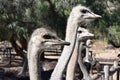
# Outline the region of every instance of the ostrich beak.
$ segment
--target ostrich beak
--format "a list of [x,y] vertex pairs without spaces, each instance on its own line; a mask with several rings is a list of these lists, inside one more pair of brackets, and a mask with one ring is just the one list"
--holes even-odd
[[65,41],[60,39],[61,40],[56,41],[53,45],[70,45],[70,42]]
[[103,18],[101,16],[96,14],[92,12],[88,13],[85,17],[85,19],[96,19]]
[[95,14],[92,15],[94,15],[93,18],[103,18],[99,15]]
[[45,43],[47,44],[51,44],[49,45],[55,46],[62,45],[60,46],[65,45],[70,45],[70,42],[65,41],[60,39],[56,40],[50,41]]

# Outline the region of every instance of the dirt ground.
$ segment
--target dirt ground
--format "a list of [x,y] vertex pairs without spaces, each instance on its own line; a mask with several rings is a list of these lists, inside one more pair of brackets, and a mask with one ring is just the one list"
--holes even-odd
[[110,59],[116,59],[118,55],[119,53],[120,55],[120,49],[118,48],[113,47],[113,46],[102,41],[96,41],[93,43],[92,50],[95,55],[96,53],[96,58]]
[[[112,47],[112,46],[102,41],[95,41],[93,44],[92,48],[90,49],[93,51],[93,55],[94,53],[96,58],[107,59],[117,59],[117,55],[120,54],[120,49]],[[29,80],[28,74],[27,77],[21,77],[17,76],[17,74],[20,70],[22,67],[21,68],[22,64],[20,61],[20,63],[15,65],[14,67],[14,65],[10,66],[6,66],[6,67],[1,65],[0,63],[0,80]],[[12,64],[14,64],[13,61]]]

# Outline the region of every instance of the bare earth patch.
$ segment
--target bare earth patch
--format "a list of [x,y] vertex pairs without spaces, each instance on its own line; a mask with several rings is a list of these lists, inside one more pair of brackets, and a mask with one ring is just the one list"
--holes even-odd
[[113,46],[102,41],[96,41],[93,43],[92,50],[95,55],[96,53],[96,58],[110,59],[116,59],[118,54],[119,54],[120,50],[117,48],[111,47]]

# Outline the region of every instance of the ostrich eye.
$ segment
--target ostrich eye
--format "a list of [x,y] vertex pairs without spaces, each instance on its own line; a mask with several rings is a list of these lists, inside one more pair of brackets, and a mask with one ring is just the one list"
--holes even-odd
[[47,39],[51,39],[51,36],[48,34],[42,36],[44,37],[42,38]]
[[82,33],[82,31],[78,31],[78,33]]
[[47,39],[55,39],[55,37],[49,34],[47,34],[42,36],[44,37],[42,38]]
[[90,12],[88,10],[84,9],[80,11],[83,13],[85,13]]

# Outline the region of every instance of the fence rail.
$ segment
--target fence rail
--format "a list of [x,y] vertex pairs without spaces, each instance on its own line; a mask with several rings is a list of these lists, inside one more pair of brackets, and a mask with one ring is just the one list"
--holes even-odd
[[[113,62],[113,66],[111,68],[110,65],[106,64],[105,63],[103,71],[100,72],[96,74],[97,75],[93,77],[92,80],[99,80],[97,79],[106,80],[119,80],[119,70],[120,72],[119,60],[117,59],[98,59],[100,58],[96,59],[101,62]],[[11,47],[6,47],[6,49],[0,49],[0,62],[1,64],[2,59],[1,61],[2,58],[1,57],[6,57],[9,62],[8,64],[11,64],[11,60],[15,58],[16,54],[13,50],[12,52],[13,48]],[[57,55],[57,60],[61,54],[61,50],[52,50],[54,51],[47,50],[49,51],[45,51],[49,53],[45,53],[45,56],[49,57],[50,56],[55,56],[55,59]]]
[[[119,75],[120,67],[118,63],[120,63],[118,61],[114,61],[114,63],[112,67],[111,66],[111,69],[109,65],[105,65],[104,68],[104,70],[97,74],[92,80],[98,80],[100,77],[101,79],[102,80],[119,80]],[[110,79],[110,78],[111,78],[112,79]]]

